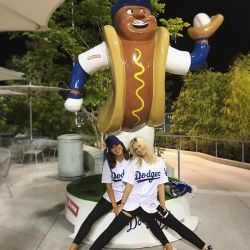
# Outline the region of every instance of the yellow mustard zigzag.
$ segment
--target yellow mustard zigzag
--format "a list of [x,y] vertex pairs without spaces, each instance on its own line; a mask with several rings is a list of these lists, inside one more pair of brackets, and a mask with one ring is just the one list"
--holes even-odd
[[141,68],[141,71],[138,72],[134,74],[134,78],[141,83],[141,85],[138,89],[137,87],[136,94],[137,98],[140,100],[141,104],[141,106],[139,108],[132,111],[132,115],[137,118],[137,123],[136,121],[135,125],[139,124],[140,120],[141,120],[139,116],[136,113],[140,112],[144,107],[144,101],[140,95],[138,94],[141,89],[145,86],[145,82],[141,79],[138,77],[140,76],[144,73],[145,69],[144,67],[139,61],[141,58],[141,52],[140,50],[136,48],[135,50],[139,53],[138,54],[136,58],[135,63],[137,66]]

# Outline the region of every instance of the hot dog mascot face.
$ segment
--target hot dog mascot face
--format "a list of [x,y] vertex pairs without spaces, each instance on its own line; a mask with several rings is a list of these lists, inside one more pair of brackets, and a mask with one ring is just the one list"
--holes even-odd
[[116,30],[120,37],[121,37],[127,40],[138,41],[145,41],[153,38],[155,34],[157,26],[157,22],[155,17],[151,14],[151,10],[146,7],[142,6],[127,6],[119,9],[116,13],[114,17],[114,23]]

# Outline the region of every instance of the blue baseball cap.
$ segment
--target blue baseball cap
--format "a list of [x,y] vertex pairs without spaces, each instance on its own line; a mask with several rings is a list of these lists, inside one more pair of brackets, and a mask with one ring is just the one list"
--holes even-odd
[[116,0],[116,1],[112,7],[111,9],[111,13],[112,23],[114,23],[114,17],[117,11],[121,8],[127,6],[142,6],[148,8],[151,12],[152,8],[151,1],[149,0]]
[[106,147],[107,145],[108,150],[111,150],[114,144],[115,145],[120,144],[121,142],[116,136],[112,135],[111,135],[107,137],[105,141]]

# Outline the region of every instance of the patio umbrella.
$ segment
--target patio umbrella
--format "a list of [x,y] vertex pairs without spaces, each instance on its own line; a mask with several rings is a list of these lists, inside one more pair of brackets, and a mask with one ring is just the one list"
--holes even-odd
[[67,91],[70,89],[66,89],[58,87],[54,87],[38,85],[33,85],[30,83],[31,84],[23,85],[16,85],[0,86],[0,90],[7,90],[18,91],[23,93],[27,93],[29,97],[29,106],[30,112],[29,110],[30,116],[30,137],[31,141],[33,139],[32,130],[32,96],[37,93],[45,91]]
[[25,95],[25,93],[18,92],[10,90],[6,89],[8,90],[4,90],[0,89],[0,96],[6,96],[21,95]]
[[51,16],[58,6],[59,6],[65,1],[63,0],[5,0],[0,0],[0,32],[3,31],[45,31],[49,28],[47,26],[49,20]]
[[0,67],[0,81],[11,80],[21,80],[25,78],[23,78],[24,74],[25,73],[18,72],[4,68]]

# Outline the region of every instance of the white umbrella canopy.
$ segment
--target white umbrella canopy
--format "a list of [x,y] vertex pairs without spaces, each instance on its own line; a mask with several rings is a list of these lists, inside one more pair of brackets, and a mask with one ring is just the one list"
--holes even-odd
[[63,0],[5,0],[0,0],[0,32],[7,31],[45,31],[49,28],[47,26],[50,18],[53,13],[56,9],[58,7],[65,1]]
[[11,80],[21,80],[26,78],[23,78],[24,74],[25,73],[18,72],[4,68],[0,67],[0,81]]
[[7,89],[7,90],[0,89],[0,96],[6,96],[21,95],[27,95],[24,93],[18,92],[10,90]]
[[16,85],[0,86],[0,91],[3,90],[8,90],[22,92],[23,94],[27,93],[29,97],[30,119],[30,137],[31,141],[33,139],[33,135],[32,130],[33,130],[32,113],[32,96],[37,93],[39,92],[46,91],[69,91],[69,89],[63,89],[65,88],[47,86],[39,85],[33,85],[30,83],[31,84],[23,85]]
[[33,85],[30,83],[31,84],[23,85],[10,85],[0,86],[0,89],[5,89],[23,92],[28,94],[31,95],[35,93],[41,92],[44,91],[54,91],[65,90],[69,90],[67,89],[66,89],[58,87],[47,86],[41,85]]

